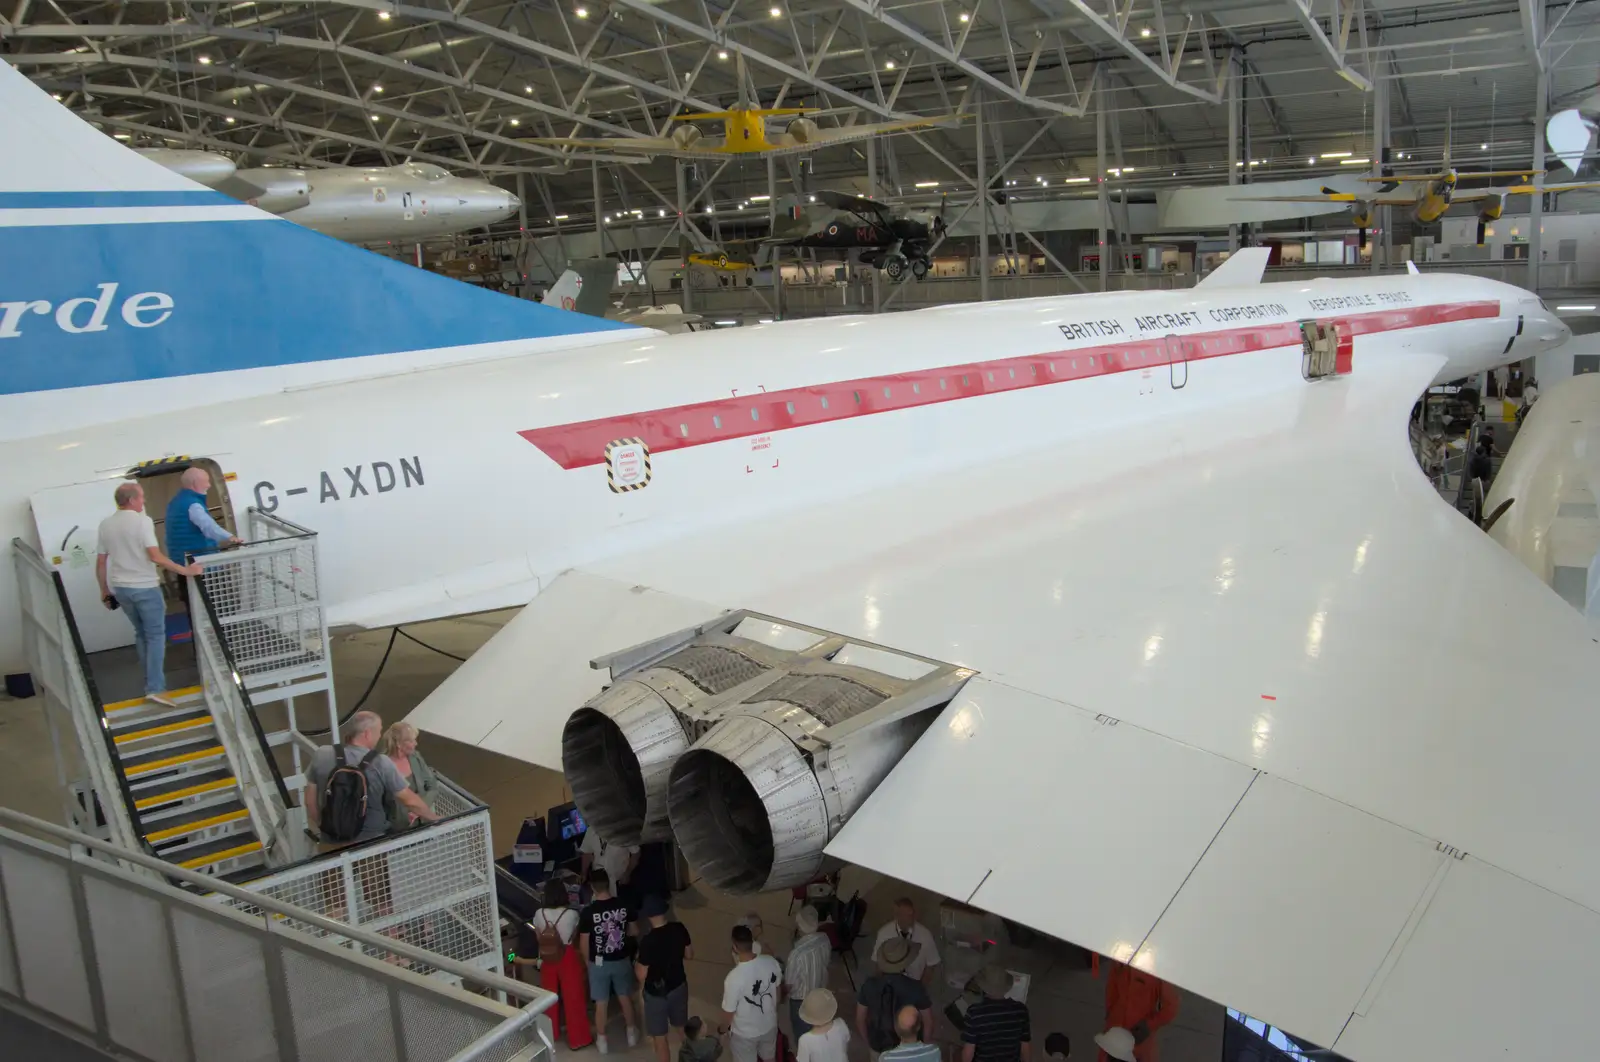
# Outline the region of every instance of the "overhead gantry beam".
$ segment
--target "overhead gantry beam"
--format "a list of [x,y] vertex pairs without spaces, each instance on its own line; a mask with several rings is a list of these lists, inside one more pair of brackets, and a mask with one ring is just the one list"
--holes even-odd
[[[1132,26],[1136,0],[1103,0],[1103,12],[1085,0],[1035,0],[1035,7],[1075,17],[1088,24],[1103,41],[1111,43],[1169,87],[1208,103],[1221,105],[1226,71],[1217,63],[1208,39],[1210,31],[1203,17],[1187,12],[1168,14],[1164,0],[1151,0],[1151,25]],[[1179,77],[1186,55],[1201,59],[1205,77],[1198,83]],[[1088,44],[1093,42],[1075,25],[1074,33]],[[1148,54],[1148,48],[1158,49],[1158,55]]]
[[[1331,61],[1336,72],[1348,82],[1364,91],[1372,91],[1373,85],[1369,78],[1355,70],[1347,60],[1352,31],[1358,36],[1361,54],[1367,54],[1365,0],[1319,0],[1297,0],[1284,0],[1315,42]],[[1316,9],[1320,6],[1328,20],[1328,29],[1324,29]],[[1520,0],[1525,8],[1535,0]]]
[[[1042,31],[1026,64],[1025,72],[1019,72],[1009,31],[1002,15],[998,21],[1007,46],[1010,81],[994,76],[961,55],[970,27],[982,16],[982,0],[976,0],[959,41],[941,44],[910,24],[883,10],[882,0],[843,0],[844,5],[892,31],[911,44],[944,63],[960,70],[976,81],[1004,97],[1024,106],[1053,114],[1080,117],[1086,113],[1095,84],[1094,76],[1080,91],[1074,80],[1058,33],[1053,28],[1047,34]],[[1033,95],[1028,91],[1040,54],[1047,51],[1060,56],[1061,72],[1068,82],[1069,103]],[[635,4],[641,0],[622,0]]]

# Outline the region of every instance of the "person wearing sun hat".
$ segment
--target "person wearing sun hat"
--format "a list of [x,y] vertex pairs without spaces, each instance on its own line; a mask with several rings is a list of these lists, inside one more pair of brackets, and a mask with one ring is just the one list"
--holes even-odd
[[1000,966],[988,966],[981,971],[978,980],[984,999],[968,1008],[962,1036],[963,1042],[962,1062],[1031,1062],[1031,1032],[1029,1011],[1024,1003],[1006,997],[1014,982],[1011,974]]
[[810,1028],[797,1042],[796,1062],[847,1062],[847,1047],[851,1036],[845,1022],[837,1020],[837,1002],[832,992],[825,988],[817,988],[807,994],[799,1009],[800,1018]]
[[791,1038],[796,1044],[809,1028],[800,1016],[801,1005],[812,990],[826,986],[832,955],[832,944],[827,935],[819,930],[819,922],[816,909],[807,904],[796,914],[795,941],[784,966],[784,980],[788,996],[788,1006],[791,1024]]
[[874,1057],[897,1046],[900,1040],[895,1032],[896,1016],[902,1007],[912,1006],[921,1014],[923,1039],[932,1039],[934,1026],[931,999],[925,985],[906,975],[907,969],[917,957],[920,947],[916,942],[893,936],[876,949],[875,958],[879,972],[862,983],[857,994],[856,1031],[867,1043]]

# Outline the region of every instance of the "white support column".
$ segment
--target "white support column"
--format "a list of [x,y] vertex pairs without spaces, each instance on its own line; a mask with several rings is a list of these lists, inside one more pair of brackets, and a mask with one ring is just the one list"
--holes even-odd
[[1107,235],[1109,207],[1106,183],[1107,175],[1106,143],[1107,117],[1105,106],[1105,95],[1103,91],[1097,95],[1096,120],[1096,136],[1097,158],[1096,170],[1098,213],[1098,256],[1099,290],[1106,291],[1108,284],[1107,277],[1109,265]]
[[[877,172],[877,144],[875,138],[870,138],[862,143],[867,162],[868,198],[876,198],[878,193]],[[872,312],[877,313],[881,308],[881,275],[882,271],[881,266],[871,271],[871,284]]]
[[692,311],[692,289],[689,264],[686,251],[689,243],[687,212],[687,179],[685,163],[681,159],[675,161],[678,218],[677,224],[681,273],[680,291],[682,308],[686,314]]
[[[1228,58],[1226,89],[1227,95],[1228,151],[1227,164],[1228,184],[1233,187],[1239,183],[1241,172],[1239,152],[1240,130],[1240,62],[1237,53],[1231,51]],[[1230,253],[1239,249],[1240,237],[1239,223],[1233,222],[1229,224],[1228,243]]]
[[603,256],[605,239],[604,234],[602,189],[599,162],[591,162],[592,178],[592,189],[595,231],[597,239],[597,246],[596,257]]
[[[1544,131],[1547,118],[1549,90],[1549,73],[1541,68],[1536,83],[1536,104],[1533,140],[1534,148],[1531,168],[1536,172],[1533,179],[1535,184],[1542,188],[1545,182],[1546,144]],[[1541,285],[1543,192],[1530,197],[1528,288],[1537,294]]]
[[[768,155],[767,160],[767,181],[769,236],[775,231],[777,200],[776,156]],[[774,248],[769,267],[772,273],[773,297],[772,311],[774,320],[782,320],[782,280],[780,263],[776,248]]]
[[[1384,155],[1389,145],[1389,106],[1388,83],[1380,77],[1374,82],[1372,94],[1373,116],[1371,159],[1373,176],[1381,176]],[[1370,272],[1377,273],[1389,264],[1392,244],[1392,207],[1380,206],[1373,220],[1382,231],[1384,250],[1380,257],[1377,235],[1375,231],[1369,230],[1369,244],[1371,252]]]
[[989,297],[990,259],[989,250],[989,196],[986,161],[983,95],[981,88],[975,90],[976,123],[975,139],[977,191],[980,198],[979,239],[980,272],[979,277],[979,301],[987,301]]

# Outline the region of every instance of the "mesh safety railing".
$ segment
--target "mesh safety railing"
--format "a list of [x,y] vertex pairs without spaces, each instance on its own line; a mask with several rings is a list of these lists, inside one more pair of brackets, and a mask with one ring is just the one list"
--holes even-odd
[[[251,542],[239,548],[198,558],[206,566],[202,579],[240,675],[251,685],[326,670],[328,648],[318,585],[316,536],[308,532],[296,535],[278,534]],[[267,525],[281,531],[280,522],[263,525],[252,517],[250,530]]]
[[[546,1009],[555,997],[537,988],[428,954],[399,938],[329,922],[316,913],[263,897],[250,898],[232,886],[6,809],[0,809],[0,1004],[122,1057],[154,1059],[361,1059],[365,1062],[525,1062],[550,1055]],[[235,902],[220,905],[197,893],[214,889]],[[519,1010],[490,998],[500,994],[527,1005]]]
[[[309,910],[324,917],[412,945],[480,969],[499,969],[502,963],[489,810],[443,777],[434,804],[442,819],[380,839],[330,851],[244,884],[247,890]],[[229,905],[249,907],[244,900],[228,899]]]

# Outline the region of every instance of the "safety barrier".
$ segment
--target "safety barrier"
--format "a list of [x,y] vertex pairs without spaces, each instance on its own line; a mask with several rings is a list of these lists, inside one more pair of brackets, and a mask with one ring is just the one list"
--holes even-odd
[[[0,808],[0,1004],[108,1052],[160,1062],[358,1058],[368,1062],[526,1062],[551,1056],[549,1021],[541,1016],[555,997],[540,989],[428,953],[389,935],[331,922],[318,914],[165,864],[156,859]],[[519,1010],[488,998],[497,994],[529,1003]],[[226,902],[217,904],[198,894],[203,890]],[[469,991],[439,982],[445,976]]]
[[[248,891],[315,912],[326,918],[411,944],[477,969],[494,970],[502,965],[489,809],[441,775],[435,802],[441,820],[370,842],[328,852],[245,883]],[[248,901],[232,897],[221,902],[249,909]]]

